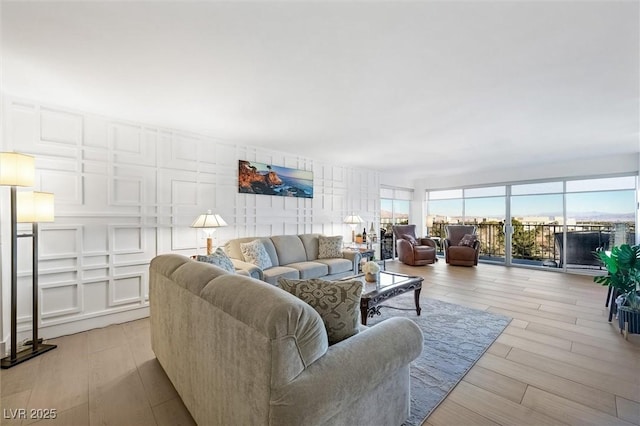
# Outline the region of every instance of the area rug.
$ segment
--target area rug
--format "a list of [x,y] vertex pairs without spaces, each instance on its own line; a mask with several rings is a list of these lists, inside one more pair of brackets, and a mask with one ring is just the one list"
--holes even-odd
[[[408,426],[420,426],[426,417],[435,409],[502,332],[509,323],[511,318],[433,299],[421,298],[421,316],[416,316],[413,291],[389,300],[381,310],[381,314],[369,319],[368,325],[374,325],[387,318],[402,316],[411,319],[422,329],[424,337],[424,347],[422,353],[410,366],[411,378],[411,416],[404,424]],[[413,310],[399,310],[392,307],[407,309]]]

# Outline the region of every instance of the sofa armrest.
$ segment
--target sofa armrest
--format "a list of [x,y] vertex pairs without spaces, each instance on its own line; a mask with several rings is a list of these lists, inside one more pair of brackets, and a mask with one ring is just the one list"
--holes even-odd
[[282,424],[322,424],[354,402],[363,393],[371,392],[386,379],[408,365],[421,354],[423,347],[423,336],[419,327],[410,318],[394,317],[368,328],[341,342],[330,347],[327,353],[309,366],[291,382],[281,388],[273,390],[271,403],[273,416]]
[[236,259],[230,258],[235,268],[247,272],[249,277],[255,278],[261,280],[263,279],[263,271],[254,264]]
[[343,258],[351,260],[353,264],[353,268],[354,274],[358,274],[359,272],[359,265],[362,258],[362,256],[360,252],[355,250],[343,250],[342,252]]

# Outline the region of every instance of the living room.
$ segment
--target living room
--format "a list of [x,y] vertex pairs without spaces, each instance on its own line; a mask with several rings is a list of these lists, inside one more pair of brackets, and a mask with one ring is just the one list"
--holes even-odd
[[[344,217],[355,212],[378,230],[381,217],[381,187],[411,190],[410,219],[425,233],[427,226],[427,191],[573,178],[639,176],[638,2],[476,2],[333,2],[327,5],[313,2],[206,3],[156,2],[2,3],[2,151],[18,151],[36,157],[36,190],[55,194],[55,222],[40,224],[40,335],[49,339],[149,317],[149,263],[157,254],[176,253],[188,256],[204,251],[202,232],[189,226],[209,208],[228,223],[213,234],[216,247],[238,237],[317,233],[352,238]],[[313,172],[313,198],[281,197],[238,193],[238,160],[258,162]],[[3,353],[8,350],[10,329],[9,193],[5,187],[0,198],[2,265],[1,321]],[[21,240],[18,255],[20,293],[18,311],[20,341],[30,336],[31,247]],[[441,261],[431,269],[441,276],[447,273]],[[472,272],[461,271],[455,282]],[[399,264],[399,272],[412,273]]]

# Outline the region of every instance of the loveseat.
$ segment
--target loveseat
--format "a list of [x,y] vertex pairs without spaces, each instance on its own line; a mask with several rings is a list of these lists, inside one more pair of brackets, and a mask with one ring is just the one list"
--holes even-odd
[[[335,257],[321,258],[319,248],[319,238],[330,238],[318,234],[303,234],[299,235],[283,235],[267,237],[246,237],[229,240],[225,245],[224,251],[231,259],[236,269],[246,271],[250,276],[276,285],[279,278],[302,279],[320,278],[325,279],[337,279],[357,274],[361,257],[360,252],[347,250],[340,250]],[[246,261],[241,248],[241,244],[251,242],[255,240],[261,241],[270,259],[272,266],[262,269],[255,264]]]
[[155,257],[150,264],[150,316],[152,347],[158,360],[196,422],[205,425],[399,425],[408,417],[410,405],[410,385],[409,364],[422,350],[423,338],[419,327],[407,318],[391,318],[370,327],[361,326],[360,332],[330,346],[321,317],[311,306],[284,290],[256,279],[227,272],[211,264],[195,261],[176,254],[166,254]]

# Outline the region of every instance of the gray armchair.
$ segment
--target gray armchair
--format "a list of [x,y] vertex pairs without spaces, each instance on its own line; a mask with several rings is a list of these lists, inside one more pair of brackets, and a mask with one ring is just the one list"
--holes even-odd
[[445,257],[447,264],[459,266],[475,266],[478,262],[480,243],[477,239],[473,238],[463,242],[465,235],[476,236],[476,227],[465,225],[448,225],[446,228],[447,237],[444,242]]

